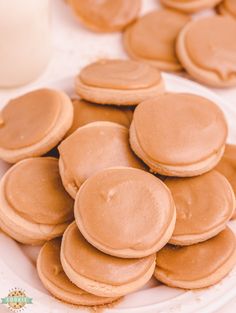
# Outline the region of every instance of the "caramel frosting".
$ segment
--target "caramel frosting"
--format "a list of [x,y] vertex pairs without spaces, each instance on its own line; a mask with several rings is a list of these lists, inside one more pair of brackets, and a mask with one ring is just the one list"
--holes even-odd
[[170,190],[172,194],[176,207],[176,224],[171,243],[176,243],[181,245],[202,241],[214,236],[222,230],[232,215],[235,208],[235,198],[231,186],[224,176],[214,170],[212,171],[200,176],[188,178],[168,178],[164,181]]
[[46,157],[44,158],[33,158],[24,160],[18,163],[9,171],[4,184],[4,192],[6,200],[14,211],[25,219],[32,222],[42,224],[52,225],[64,223],[73,219],[73,202],[69,195],[66,192],[63,187],[59,173],[58,160],[53,158]]
[[179,94],[170,93],[142,102],[135,110],[132,124],[138,144],[147,157],[153,162],[161,164],[172,165],[176,166],[189,165],[205,160],[209,157],[212,156],[224,146],[227,135],[227,124],[225,119],[223,113],[216,104],[205,98],[196,95],[188,94]]
[[61,107],[60,102],[60,98],[56,91],[45,89],[41,89],[26,94],[10,101],[8,103],[1,111],[0,138],[0,147],[7,149],[18,149],[30,146],[40,141],[52,130],[56,123],[60,113]]
[[235,235],[228,227],[219,234],[211,239],[200,243],[185,247],[182,247],[167,245],[157,253],[156,265],[157,265],[156,271],[162,272],[168,280],[173,282],[176,281],[180,282],[181,281],[185,283],[207,278],[209,275],[213,275],[218,270],[235,254],[236,246]]
[[126,60],[102,60],[94,63],[90,64],[82,69],[79,75],[80,80],[86,85],[94,87],[113,89],[130,90],[143,89],[151,87],[159,83],[161,79],[160,72],[146,64],[134,61]]
[[230,183],[233,189],[235,194],[236,194],[236,145],[227,144],[225,150],[224,154],[221,160],[218,164],[216,168],[216,169],[226,177]]
[[[141,257],[155,252],[169,240],[166,236],[171,236],[173,230],[175,219],[175,209],[171,195],[168,189],[161,180],[151,174],[144,171],[132,168],[110,168],[99,172],[91,177],[83,184],[76,197],[74,211],[76,222],[80,230],[88,241],[100,250],[115,256],[128,257]],[[166,235],[171,226],[171,234]]]
[[161,0],[162,3],[167,6],[171,8],[175,9],[188,13],[193,13],[203,9],[212,8],[222,1],[223,0]]
[[185,35],[185,45],[188,56],[197,67],[212,72],[217,75],[220,80],[227,81],[236,77],[236,22],[232,19],[220,16],[213,16],[192,21]]
[[44,245],[41,249],[37,262],[37,269],[40,277],[43,283],[48,290],[57,297],[65,301],[76,304],[87,305],[94,305],[108,303],[114,301],[114,299],[108,298],[99,297],[91,294],[73,284],[66,275],[62,267],[60,259],[61,239],[57,238],[47,242]]
[[122,109],[118,107],[112,106],[103,106],[80,99],[75,99],[72,101],[74,109],[74,116],[73,123],[70,129],[67,134],[67,136],[71,134],[80,127],[92,122],[101,121],[108,121],[117,123],[122,125],[126,127],[129,127],[132,120],[133,113],[131,109]]
[[137,167],[143,169],[145,168],[144,164],[135,156],[130,148],[128,139],[129,133],[127,128],[118,124],[109,122],[94,122],[80,128],[62,142],[59,147],[60,157],[59,163],[60,171],[65,188],[74,198],[80,186],[86,179],[98,171],[108,167],[119,166]]
[[125,44],[128,52],[133,58],[151,62],[154,66],[156,61],[156,65],[163,69],[169,69],[167,65],[169,64],[173,66],[178,65],[179,69],[181,68],[175,52],[175,41],[179,32],[190,19],[187,15],[171,10],[164,9],[151,12],[147,14],[138,20],[127,29],[125,35]]
[[105,32],[108,31],[117,31],[122,29],[136,19],[139,13],[141,6],[141,0],[105,0],[101,1],[97,0],[68,0],[70,4],[74,11],[84,24],[85,25],[93,30]]
[[235,18],[236,18],[236,1],[234,0],[223,0],[218,7],[219,12],[224,15],[229,15]]
[[120,286],[134,281],[143,276],[149,269],[155,261],[155,254],[144,258],[132,259],[127,259],[117,258],[103,253],[95,248],[86,241],[78,229],[75,223],[72,223],[67,229],[63,237],[62,252],[67,261],[76,273],[93,281],[104,283],[114,286]]

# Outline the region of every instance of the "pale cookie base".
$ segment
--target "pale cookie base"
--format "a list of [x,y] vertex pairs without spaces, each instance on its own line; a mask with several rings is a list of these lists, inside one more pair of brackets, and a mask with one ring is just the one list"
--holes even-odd
[[130,129],[130,144],[132,149],[137,156],[143,160],[143,162],[149,166],[151,172],[160,174],[165,176],[188,177],[197,176],[207,172],[214,168],[218,163],[221,159],[224,153],[225,145],[215,154],[209,157],[202,161],[190,165],[176,166],[158,163],[156,163],[147,156],[140,146],[137,139],[135,129],[134,122],[132,122]]
[[[63,185],[66,190],[74,200],[79,189],[83,182],[83,180],[79,185],[78,182],[78,177],[76,178],[77,182],[76,184],[75,180],[68,170],[67,170],[63,161],[63,159],[60,155],[59,162],[59,170]],[[98,121],[96,122],[92,122],[85,125],[81,127],[79,127],[79,129],[93,127],[94,126],[103,126],[109,127],[113,126],[118,127],[124,129],[128,129],[124,126],[114,122],[104,121]],[[59,150],[60,152],[60,148],[59,146]]]
[[63,242],[62,240],[61,257],[61,262],[64,270],[69,279],[77,286],[82,289],[88,292],[98,296],[105,297],[120,297],[128,294],[135,291],[145,285],[151,278],[154,272],[155,268],[155,261],[151,266],[144,275],[132,282],[118,286],[111,285],[103,283],[98,282],[85,277],[77,273],[70,265],[67,261],[63,251]]
[[227,181],[229,189],[230,189],[232,197],[233,204],[231,212],[229,212],[228,216],[225,216],[223,221],[220,221],[220,223],[210,230],[200,234],[193,234],[177,235],[173,235],[170,240],[169,243],[174,245],[185,246],[191,245],[205,241],[215,236],[221,232],[223,230],[224,230],[227,225],[226,224],[234,215],[235,214],[236,200],[234,192],[231,186]]
[[61,288],[60,288],[51,281],[45,277],[42,271],[41,270],[41,254],[39,254],[37,261],[37,271],[40,279],[47,290],[54,296],[60,300],[61,300],[68,303],[77,305],[90,306],[102,305],[106,304],[111,303],[117,300],[117,298],[99,297],[95,295],[87,293],[81,294],[82,295],[71,293]]
[[216,284],[220,281],[232,270],[236,263],[236,248],[235,251],[225,263],[213,273],[206,277],[198,280],[192,281],[187,281],[173,280],[168,276],[168,272],[167,275],[164,270],[162,270],[157,267],[156,267],[154,275],[158,280],[167,285],[171,287],[176,287],[186,289],[196,289],[208,287]]
[[32,157],[36,157],[45,154],[57,145],[62,139],[71,126],[73,121],[73,106],[69,97],[65,94],[63,92],[57,91],[60,95],[61,101],[61,110],[57,121],[53,129],[40,141],[30,146],[19,149],[14,150],[6,149],[0,147],[0,158],[10,163],[15,163],[26,158]]
[[236,86],[236,75],[235,75],[226,81],[222,80],[214,71],[209,70],[198,67],[191,59],[189,55],[185,46],[185,38],[190,26],[192,22],[189,22],[181,31],[179,34],[176,45],[176,51],[179,59],[185,69],[193,78],[202,83],[213,87],[217,87],[219,88]]
[[180,10],[180,11],[188,13],[193,13],[202,10],[210,8],[212,8],[222,1],[223,0],[193,0],[188,3],[179,2],[171,0],[161,0],[162,4],[174,9]]
[[130,41],[129,39],[131,35],[132,30],[132,26],[128,28],[127,28],[125,32],[123,34],[123,43],[127,53],[132,59],[150,64],[150,65],[155,67],[159,69],[160,70],[171,72],[176,72],[183,70],[183,68],[181,64],[180,63],[176,63],[168,62],[156,59],[156,60],[153,59],[143,58],[137,55],[132,49],[130,45]]
[[156,96],[160,94],[164,93],[165,88],[164,87],[164,82],[162,77],[159,83],[155,85],[148,88],[138,89],[123,90],[115,89],[101,88],[85,85],[80,79],[77,75],[75,83],[75,88],[78,95],[85,100],[99,104],[109,105],[110,104],[122,106],[132,105],[136,105],[145,100]]
[[[105,253],[116,257],[127,258],[139,258],[148,256],[158,251],[166,245],[170,239],[173,233],[176,221],[176,211],[174,203],[172,203],[173,215],[169,224],[164,231],[161,237],[162,238],[158,238],[156,244],[148,249],[144,250],[136,250],[131,248],[121,249],[112,249],[102,244],[94,239],[91,235],[87,233],[82,221],[81,217],[77,210],[74,211],[75,219],[77,225],[80,231],[84,237],[88,242],[99,250]],[[86,180],[82,185],[76,197],[79,197],[79,194],[86,183]],[[118,167],[121,168],[123,167]]]
[[71,223],[69,222],[65,223],[56,225],[38,224],[27,220],[22,217],[15,211],[11,208],[6,199],[4,193],[4,187],[7,175],[11,169],[5,174],[0,183],[0,226],[4,232],[14,239],[22,243],[26,244],[39,245],[50,239],[61,236],[67,227]]

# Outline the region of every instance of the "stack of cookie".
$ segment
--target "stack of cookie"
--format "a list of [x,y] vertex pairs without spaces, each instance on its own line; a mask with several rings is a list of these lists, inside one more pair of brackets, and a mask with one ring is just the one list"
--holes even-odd
[[[228,146],[224,155],[227,136],[227,124],[223,114],[216,104],[205,98],[191,94],[177,94],[165,92],[165,85],[161,74],[157,68],[147,63],[121,60],[103,60],[86,66],[76,78],[75,89],[81,99],[70,100],[64,92],[47,89],[36,90],[10,101],[2,110],[0,130],[0,157],[10,163],[15,163],[2,178],[0,185],[0,225],[3,231],[19,242],[32,245],[44,244],[38,256],[37,265],[38,274],[45,287],[57,298],[73,304],[93,306],[110,303],[142,287],[154,276],[167,285],[183,288],[202,288],[217,283],[231,270],[236,262],[236,243],[234,235],[227,225],[235,210],[233,163],[235,159],[229,152],[236,147]],[[59,159],[53,156],[56,149]]]

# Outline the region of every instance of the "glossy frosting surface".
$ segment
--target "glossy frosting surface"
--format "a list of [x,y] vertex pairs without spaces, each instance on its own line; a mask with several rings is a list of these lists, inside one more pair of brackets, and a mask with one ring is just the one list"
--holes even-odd
[[190,164],[204,160],[208,157],[213,155],[224,145],[227,135],[227,124],[223,114],[218,106],[205,98],[190,94],[175,94],[169,93],[143,102],[135,109],[133,120],[135,128],[137,140],[143,151],[153,160],[161,164],[178,165]]
[[157,268],[165,272],[169,279],[184,281],[193,281],[205,278],[217,270],[235,253],[236,245],[235,236],[229,228],[227,228],[216,236],[204,242],[196,244],[190,246],[182,247],[167,245],[157,253],[157,261],[156,259]]
[[49,224],[53,224],[65,223],[73,218],[73,201],[64,189],[60,178],[57,159],[43,157],[45,158],[35,158],[27,159],[18,163],[12,167],[6,179],[5,186],[5,196],[8,203],[18,214],[27,219],[36,223]]
[[55,91],[47,89],[41,89],[26,94],[10,101],[8,103],[1,111],[0,136],[0,147],[7,149],[17,149],[24,148],[39,142],[41,140],[47,135],[54,126],[60,113],[61,106],[60,101],[61,103],[60,95]]
[[189,27],[185,36],[185,43],[188,54],[190,58],[197,66],[206,70],[214,72],[221,80],[226,81],[236,76],[236,22],[232,19],[222,16],[215,16],[213,17],[203,18],[193,22]]
[[129,46],[133,53],[139,57],[145,59],[156,60],[174,63],[178,63],[175,51],[175,41],[177,36],[179,32],[183,27],[190,19],[187,15],[171,10],[164,9],[162,10],[154,11],[145,15],[137,21],[130,28],[130,32],[128,41]]
[[164,181],[172,193],[176,207],[177,219],[173,236],[184,235],[200,234],[211,230],[230,219],[234,208],[235,201],[229,184],[225,177],[216,171],[213,171],[196,177],[188,178],[168,178]]
[[80,220],[87,234],[94,240],[112,250],[121,249],[144,250],[152,248],[163,235],[168,227],[173,218],[174,212],[174,207],[172,198],[170,192],[160,180],[151,174],[140,170],[129,168],[106,169],[89,178],[81,188],[76,198],[75,207],[75,218]]
[[144,258],[136,259],[124,259],[115,257],[102,253],[87,242],[79,231],[75,223],[72,223],[66,231],[63,238],[64,242],[64,248],[63,252],[66,259],[75,271],[79,274],[97,282],[106,283],[112,285],[122,285],[134,281],[146,273],[153,263],[155,259],[155,254]]
[[128,60],[102,60],[91,64],[82,69],[79,75],[81,81],[85,84],[89,86],[102,88],[115,89],[120,89],[124,90],[148,88],[159,83],[161,78],[160,73],[157,69],[153,68],[146,64],[134,61]]

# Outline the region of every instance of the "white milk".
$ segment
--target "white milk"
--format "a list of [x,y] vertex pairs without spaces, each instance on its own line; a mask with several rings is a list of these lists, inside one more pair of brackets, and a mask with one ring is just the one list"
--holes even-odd
[[45,68],[49,60],[51,52],[51,44],[49,18],[49,0],[0,0],[0,87],[12,87],[22,85],[28,83],[37,77]]

